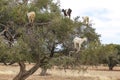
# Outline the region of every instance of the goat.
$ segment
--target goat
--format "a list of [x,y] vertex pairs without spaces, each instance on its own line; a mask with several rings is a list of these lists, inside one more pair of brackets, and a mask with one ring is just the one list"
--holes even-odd
[[70,19],[72,10],[70,8],[68,9],[62,9],[62,12],[64,13],[64,17],[65,15],[67,18],[67,15]]
[[77,48],[77,52],[76,52],[77,54],[80,50],[81,46],[84,41],[87,41],[87,38],[86,37],[82,38],[76,37],[73,39],[74,47],[76,50]]
[[27,12],[27,18],[28,16],[29,23],[33,23],[35,19],[35,17],[36,15],[34,11],[30,11],[32,12]]
[[89,17],[87,16],[83,17],[82,17],[84,25],[85,24],[89,24]]

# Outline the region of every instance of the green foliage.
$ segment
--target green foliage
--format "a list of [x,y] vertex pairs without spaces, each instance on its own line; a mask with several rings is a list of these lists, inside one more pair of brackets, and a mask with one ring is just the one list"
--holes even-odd
[[26,12],[27,14],[27,10],[28,8],[24,5],[18,5],[20,6],[16,6],[11,9],[11,13],[9,13],[10,19],[16,23],[18,24],[22,24],[27,22],[27,18],[25,17],[27,17]]
[[4,59],[4,63],[5,62],[10,60],[10,55],[9,57],[10,53],[9,55],[7,48],[8,49],[10,48],[6,45],[8,44],[5,44],[1,36],[0,39],[0,61],[3,61]]
[[36,5],[39,9],[46,8],[47,8],[47,5],[50,4],[51,0],[43,0],[45,1],[41,0],[37,0],[35,4],[35,7]]
[[92,43],[90,43],[88,47],[87,46],[86,50],[81,53],[80,59],[80,63],[83,64],[88,65],[92,65],[107,64],[108,65],[110,70],[112,70],[112,68],[118,64],[119,64],[119,56],[118,51],[119,53],[119,48],[116,48],[117,45],[113,44],[103,45]]
[[0,22],[6,22],[4,21],[10,19],[7,17],[8,13],[7,9],[8,11],[8,1],[4,0],[1,0],[0,3]]
[[[8,27],[15,27],[14,29],[16,33],[22,33],[22,37],[21,37],[17,40],[17,44],[10,48],[5,46],[5,48],[3,43],[0,44],[1,50],[0,54],[1,52],[0,59],[5,54],[8,58],[17,62],[20,61],[29,61],[36,62],[40,59],[44,58],[45,56],[49,56],[48,57],[52,54],[55,54],[55,52],[56,46],[62,44],[62,46],[61,46],[63,50],[60,53],[63,55],[57,55],[59,56],[54,58],[54,55],[52,55],[53,60],[49,59],[49,58],[42,62],[45,62],[40,66],[44,68],[46,67],[50,67],[48,66],[54,65],[66,67],[70,66],[72,67],[77,66],[83,64],[97,64],[98,61],[99,63],[99,59],[97,55],[99,55],[100,52],[102,52],[98,46],[100,43],[99,39],[100,35],[98,35],[92,27],[88,25],[83,25],[83,24],[80,20],[79,22],[79,17],[75,17],[77,18],[74,20],[66,18],[63,18],[62,14],[61,16],[61,11],[59,7],[54,3],[53,4],[52,0],[35,0],[31,2],[33,3],[27,4],[15,4],[15,2],[11,0],[10,2],[3,0],[1,0],[0,4],[0,23],[5,23],[3,24],[8,25],[7,23],[10,21],[14,23],[10,26]],[[82,48],[80,53],[78,54],[73,53],[73,56],[69,56],[69,57],[64,54],[68,55],[69,52],[74,49],[73,47],[73,43],[72,41],[76,34],[81,37],[86,37],[88,38],[88,42],[87,43],[82,45]],[[26,13],[30,11],[34,11],[36,12],[36,16],[35,21],[33,24],[28,24],[28,20],[26,14]],[[56,50],[56,52],[58,54],[57,52]]]
[[[73,22],[70,20],[69,19],[60,19],[60,21],[58,21],[56,20],[55,26],[53,26],[54,30],[56,31],[56,35],[57,35],[57,37],[59,40],[65,40],[66,38],[68,39],[69,38],[69,34],[71,34],[73,27],[74,27]],[[68,37],[68,38],[67,38]]]
[[19,61],[23,60],[21,61],[28,61],[29,57],[30,59],[31,54],[30,54],[28,49],[29,49],[28,45],[27,44],[22,41],[24,40],[18,40],[17,44],[16,44],[10,49],[11,55],[15,60]]
[[56,57],[51,60],[52,64],[59,67],[60,68],[72,68],[76,66],[74,64],[75,62],[74,58],[66,56],[58,56],[60,57]]
[[36,16],[37,14],[36,18],[36,22],[48,22],[52,20],[53,19],[53,15],[47,12],[43,13],[37,13]]
[[80,53],[80,59],[79,57],[80,61],[81,64],[90,65],[94,65],[98,64],[99,59],[98,58],[97,54],[99,47],[100,44],[94,43],[96,42],[91,42],[86,48],[85,50]]

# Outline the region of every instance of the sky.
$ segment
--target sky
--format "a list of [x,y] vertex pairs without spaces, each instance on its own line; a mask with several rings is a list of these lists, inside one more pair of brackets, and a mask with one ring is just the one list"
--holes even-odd
[[[77,16],[80,16],[80,18],[83,16],[89,16],[90,20],[92,20],[92,24],[93,22],[94,24],[92,27],[96,29],[96,33],[100,34],[101,35],[100,39],[102,44],[112,44],[110,43],[116,44],[120,44],[120,7],[119,0],[60,0],[60,4],[60,8],[62,9],[66,9],[71,8],[72,10],[72,12],[71,17],[74,18]],[[56,0],[58,1],[59,1],[59,0]]]

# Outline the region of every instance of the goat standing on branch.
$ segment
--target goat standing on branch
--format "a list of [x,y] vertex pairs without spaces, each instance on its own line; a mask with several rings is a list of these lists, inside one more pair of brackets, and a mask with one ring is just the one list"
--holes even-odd
[[30,11],[32,12],[27,12],[27,18],[28,16],[29,23],[33,23],[35,19],[35,17],[36,15],[34,11]]
[[62,13],[63,12],[65,17],[67,17],[67,15],[70,19],[72,10],[70,8],[68,9],[62,9]]
[[81,46],[84,41],[87,41],[87,38],[86,37],[84,38],[75,37],[73,40],[75,50],[76,48],[77,50],[76,54],[77,53],[80,51]]
[[84,25],[85,24],[89,24],[89,17],[87,16],[83,17],[82,17]]

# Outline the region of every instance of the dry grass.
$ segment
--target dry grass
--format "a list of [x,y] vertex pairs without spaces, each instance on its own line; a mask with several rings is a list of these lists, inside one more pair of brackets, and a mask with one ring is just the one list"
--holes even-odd
[[[45,76],[39,76],[39,74],[41,70],[42,69],[37,70],[34,74],[30,76],[27,80],[120,80],[120,75],[119,77],[120,71],[119,72],[120,68],[119,67],[115,68],[115,71],[108,71],[108,68],[106,67],[100,67],[100,66],[97,68],[93,68],[89,67],[89,69],[85,72],[79,72],[79,74],[77,70],[66,70],[66,73],[64,70],[56,69],[49,69],[48,72],[49,75]],[[19,69],[18,65],[14,64],[16,65],[10,66],[5,66],[1,64],[0,65],[0,80],[12,80],[15,75],[19,72]],[[28,69],[32,67],[34,65],[30,64],[32,65],[28,65],[27,68]]]

